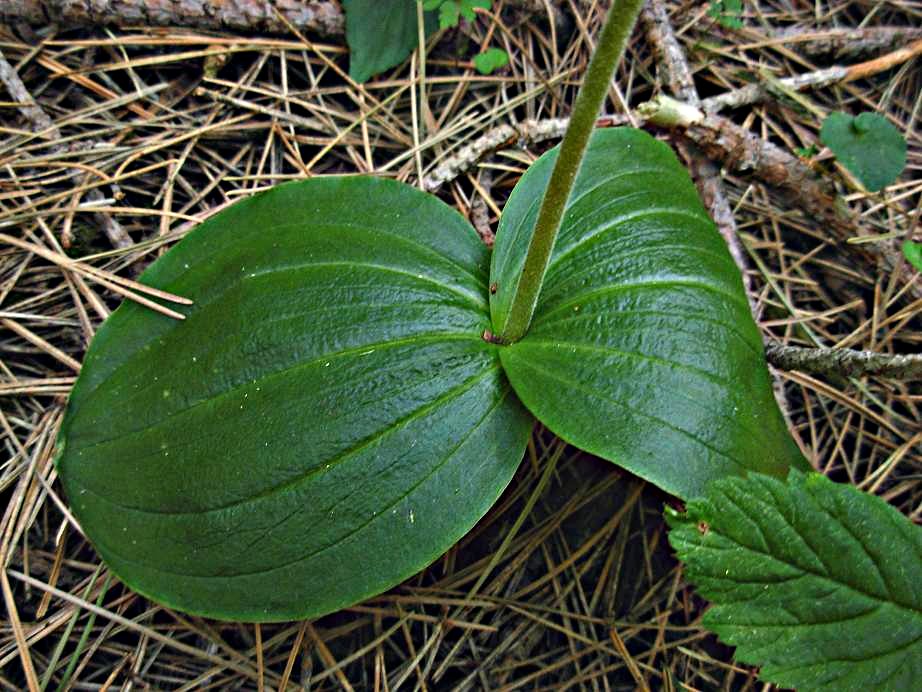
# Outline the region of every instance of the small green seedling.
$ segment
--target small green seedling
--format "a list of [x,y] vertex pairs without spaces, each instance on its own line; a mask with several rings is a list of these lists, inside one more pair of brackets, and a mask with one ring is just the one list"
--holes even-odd
[[505,66],[509,63],[509,56],[504,50],[493,47],[477,55],[473,59],[474,65],[478,72],[485,75],[491,74],[495,71]]
[[853,117],[845,113],[833,112],[824,120],[821,130],[821,140],[836,156],[839,161],[870,191],[877,191],[894,182],[905,167],[907,158],[907,144],[905,138],[893,124],[883,116],[872,112],[865,112]]
[[468,21],[474,21],[476,17],[475,9],[489,10],[491,5],[491,0],[423,0],[423,8],[428,11],[439,10],[439,26],[443,29],[456,27],[462,17]]
[[711,0],[707,13],[709,17],[715,19],[717,23],[726,28],[735,29],[743,28],[742,17],[743,8],[741,0]]

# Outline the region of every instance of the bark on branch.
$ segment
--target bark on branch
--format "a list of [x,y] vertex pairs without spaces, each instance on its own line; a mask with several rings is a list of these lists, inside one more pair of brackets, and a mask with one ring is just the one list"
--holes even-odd
[[288,33],[289,29],[279,14],[299,30],[312,32],[327,36],[344,34],[344,19],[339,3],[331,0],[305,1],[301,0],[6,0],[0,3],[0,22],[24,21],[35,26],[55,23],[65,26],[181,26],[211,30],[245,30],[253,32]]
[[847,349],[823,348],[804,348],[773,343],[766,345],[766,357],[769,363],[782,370],[796,370],[811,374],[856,377],[868,375],[877,375],[901,380],[922,379],[922,355],[895,355]]
[[[340,2],[333,0],[0,0],[0,23],[23,22],[34,25],[58,24],[65,27],[83,26],[154,27],[177,26],[208,30],[233,30],[254,33],[289,34],[291,26],[302,32],[310,32],[325,36],[341,36],[345,30],[345,22]],[[528,12],[545,13],[548,7],[544,0],[513,0],[506,5],[517,6]]]

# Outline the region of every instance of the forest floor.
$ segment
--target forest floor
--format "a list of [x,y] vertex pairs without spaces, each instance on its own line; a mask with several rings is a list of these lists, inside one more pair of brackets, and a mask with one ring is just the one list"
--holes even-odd
[[[423,64],[416,56],[361,86],[349,80],[344,37],[284,29],[278,33],[171,28],[0,25],[0,66],[13,69],[36,106],[22,109],[7,71],[0,97],[0,578],[6,608],[0,618],[0,687],[49,689],[666,690],[763,689],[752,669],[733,663],[731,650],[698,626],[706,605],[687,584],[667,541],[662,507],[676,501],[601,459],[567,447],[548,486],[539,486],[543,462],[563,444],[543,429],[535,432],[524,463],[500,501],[467,537],[426,570],[381,596],[319,620],[258,626],[205,620],[165,609],[131,592],[109,573],[70,515],[53,466],[56,435],[86,348],[102,321],[131,291],[130,280],[198,223],[235,201],[281,182],[334,173],[366,173],[424,186],[463,213],[489,242],[508,193],[530,163],[558,140],[607,2],[495,1],[493,11],[429,38]],[[922,58],[892,54],[922,39],[922,5],[915,1],[746,2],[739,17],[712,18],[708,2],[663,2],[658,20],[639,23],[605,108],[612,121],[634,123],[670,143],[687,162],[746,276],[753,309],[766,339],[786,344],[917,354],[922,346],[922,279],[899,254],[904,238],[922,239]],[[922,520],[922,391],[918,381],[775,370],[790,429],[818,471],[881,496],[915,521]],[[897,182],[878,193],[867,193],[818,140],[821,122],[830,111],[883,113],[908,140],[908,164]],[[755,137],[725,147],[643,121],[636,108],[662,92],[722,109],[717,135],[746,131]],[[476,73],[470,58],[487,45],[505,49],[511,63],[491,76]],[[808,76],[799,92],[783,79],[856,64],[826,80]],[[751,149],[768,141],[783,157],[765,163]],[[713,98],[755,84],[732,103]],[[812,183],[795,182],[805,168]]]

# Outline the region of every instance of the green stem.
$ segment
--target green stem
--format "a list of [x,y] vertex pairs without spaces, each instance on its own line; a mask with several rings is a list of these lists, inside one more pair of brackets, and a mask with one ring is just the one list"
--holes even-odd
[[520,277],[517,283],[506,322],[499,336],[503,343],[514,343],[524,336],[530,324],[567,202],[615,68],[624,50],[644,0],[616,0],[610,10],[571,114],[569,125],[562,141],[556,162],[541,206]]

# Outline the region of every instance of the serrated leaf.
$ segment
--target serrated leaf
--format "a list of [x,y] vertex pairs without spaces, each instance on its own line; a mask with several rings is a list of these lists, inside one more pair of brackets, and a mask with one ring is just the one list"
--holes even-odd
[[460,0],[460,12],[463,17],[469,21],[474,21],[476,18],[476,14],[475,9],[489,10],[491,6],[491,0]]
[[195,300],[181,323],[130,303],[122,305],[98,331],[71,397],[60,440],[59,472],[77,519],[111,569],[132,588],[173,608],[224,619],[267,621],[319,616],[378,593],[412,575],[453,545],[493,504],[519,464],[532,420],[511,392],[493,346],[480,337],[487,324],[487,252],[468,223],[438,199],[393,181],[355,177],[318,179],[283,186],[236,204],[199,227],[145,272],[143,281]]
[[902,251],[908,262],[918,271],[922,272],[922,244],[907,239],[902,245]]
[[[669,148],[638,129],[620,128],[595,132],[571,195],[530,330],[520,342],[501,348],[500,357],[516,393],[541,422],[566,441],[618,464],[681,497],[694,497],[714,478],[755,470],[784,476],[791,465],[809,468],[791,439],[773,397],[758,330],[753,322],[739,273],[686,172]],[[553,149],[532,165],[513,191],[500,220],[491,270],[493,332],[501,334],[557,149]]]
[[907,142],[899,130],[882,115],[865,111],[854,118],[846,113],[833,112],[824,120],[821,130],[821,140],[847,169],[852,172],[869,191],[877,191],[894,182],[905,167],[907,154]]
[[[346,22],[346,40],[350,50],[350,77],[361,84],[371,77],[399,64],[409,56],[419,43],[417,13],[417,0],[391,0],[384,2],[377,0],[343,0]],[[437,21],[434,13],[426,12],[424,16],[426,34],[435,30]]]
[[473,61],[474,65],[478,72],[484,75],[492,74],[496,70],[508,64],[509,62],[509,56],[504,50],[493,47],[473,57]]
[[458,26],[460,15],[460,5],[454,0],[449,0],[441,5],[439,9],[439,28],[446,29]]
[[922,528],[915,526],[883,500],[817,475],[792,472],[786,483],[758,474],[718,481],[709,487],[706,498],[690,501],[685,515],[671,514],[669,540],[686,566],[687,577],[712,604],[702,623],[736,649],[737,660],[761,666],[760,679],[802,691],[903,691],[917,688],[922,676]]

